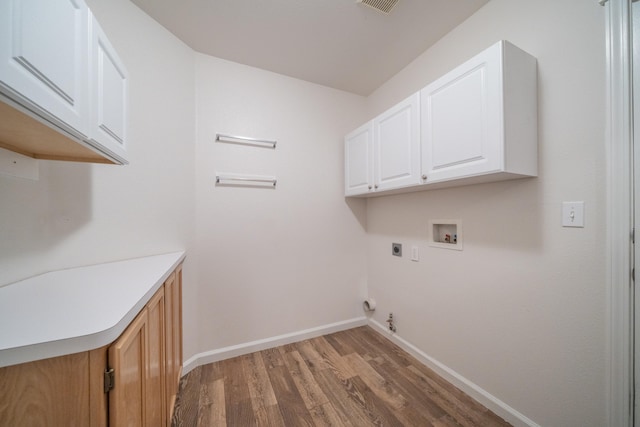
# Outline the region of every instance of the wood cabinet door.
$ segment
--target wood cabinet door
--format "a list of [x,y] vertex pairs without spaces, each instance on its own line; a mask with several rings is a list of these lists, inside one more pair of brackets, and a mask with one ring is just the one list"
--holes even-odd
[[147,372],[148,368],[147,357],[148,311],[144,309],[125,331],[116,342],[109,347],[109,365],[115,372],[115,385],[109,394],[109,421],[111,426],[124,427],[133,426],[138,427],[147,425],[146,395],[147,391]]
[[373,122],[371,121],[345,136],[345,196],[365,194],[373,190]]
[[374,119],[374,185],[377,191],[386,190],[414,185],[420,182],[420,110],[419,93],[416,93]]
[[88,9],[82,0],[5,0],[0,2],[0,92],[21,103],[26,103],[30,109],[39,114],[44,115],[75,136],[82,138],[87,137],[89,111],[88,102]]
[[501,44],[496,44],[421,90],[422,142],[422,173],[427,176],[426,182],[429,183],[483,174],[501,170],[503,166],[503,140],[501,58]]
[[165,309],[166,327],[165,331],[166,347],[166,397],[167,419],[169,424],[173,411],[175,400],[177,393],[177,367],[179,354],[176,354],[176,346],[177,348],[174,320],[176,316],[176,309],[177,307],[175,293],[177,289],[176,274],[172,273],[166,281],[164,285],[165,295]]
[[164,288],[161,288],[150,301],[147,305],[148,327],[148,345],[147,358],[148,370],[146,392],[146,399],[147,425],[152,426],[160,426],[165,425],[166,421],[165,372],[165,299]]
[[183,283],[182,280],[182,263],[175,269],[176,287],[174,295],[176,303],[176,309],[174,315],[174,341],[176,358],[175,362],[176,366],[176,387],[177,387],[181,377],[183,360],[183,332],[182,287]]
[[89,406],[90,385],[89,352],[80,353],[0,368],[0,426],[5,427],[21,426],[28,427],[64,426],[77,427],[100,424],[97,416],[92,417],[95,424],[91,424],[90,405]]
[[101,151],[105,151],[122,163],[126,163],[126,139],[128,92],[128,77],[125,67],[97,21],[91,14],[90,45],[91,54],[90,77],[90,107],[91,111],[90,130],[90,138],[88,142]]
[[174,273],[167,279],[164,286],[165,292],[165,307],[166,327],[165,331],[166,341],[166,370],[167,426],[170,426],[176,397],[178,392],[180,378],[182,370],[182,264],[176,268]]

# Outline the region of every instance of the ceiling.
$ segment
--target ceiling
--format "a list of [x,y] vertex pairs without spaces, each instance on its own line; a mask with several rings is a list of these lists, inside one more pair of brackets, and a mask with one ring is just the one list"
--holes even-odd
[[131,0],[140,8],[196,51],[217,57],[361,95],[368,95],[403,68],[447,33],[490,0],[400,0],[388,15],[352,0]]

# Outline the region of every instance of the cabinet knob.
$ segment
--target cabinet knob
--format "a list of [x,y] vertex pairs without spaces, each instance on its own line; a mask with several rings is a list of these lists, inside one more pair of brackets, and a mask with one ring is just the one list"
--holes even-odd
[[374,187],[376,190],[378,187],[377,183]]
[[368,185],[368,189],[371,190],[372,188],[372,186],[370,185]]
[[421,180],[427,180],[427,175],[425,174],[423,174],[421,178],[423,179]]

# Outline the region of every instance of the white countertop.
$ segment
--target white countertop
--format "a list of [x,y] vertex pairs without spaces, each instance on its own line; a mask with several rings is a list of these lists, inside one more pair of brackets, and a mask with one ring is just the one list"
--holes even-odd
[[185,257],[185,252],[172,253],[47,273],[0,288],[0,367],[100,348],[115,341]]

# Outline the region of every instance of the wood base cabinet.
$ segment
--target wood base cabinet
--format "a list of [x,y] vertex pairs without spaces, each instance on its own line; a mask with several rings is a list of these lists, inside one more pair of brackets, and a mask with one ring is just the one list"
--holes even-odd
[[127,328],[114,343],[104,348],[0,368],[0,427],[85,426],[99,427],[142,426],[170,426],[172,413],[181,373],[182,359],[182,265],[174,271]]

